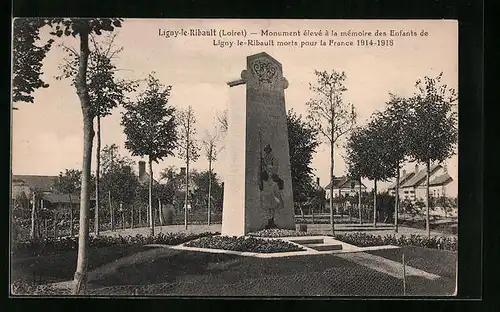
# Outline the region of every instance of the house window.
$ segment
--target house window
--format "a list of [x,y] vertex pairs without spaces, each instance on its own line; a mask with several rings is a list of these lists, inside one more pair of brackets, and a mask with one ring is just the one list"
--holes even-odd
[[413,190],[411,190],[410,193],[414,194],[416,192]]
[[404,194],[408,194],[408,191],[404,191]]

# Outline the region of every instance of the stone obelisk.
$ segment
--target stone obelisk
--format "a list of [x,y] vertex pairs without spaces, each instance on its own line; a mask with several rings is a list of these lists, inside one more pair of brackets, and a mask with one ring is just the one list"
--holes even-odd
[[282,65],[276,60],[266,53],[259,53],[247,57],[247,68],[241,72],[241,79],[229,83],[231,98],[228,113],[228,130],[226,151],[228,171],[225,178],[222,226],[222,235],[239,236],[266,228],[269,224],[271,210],[275,227],[285,229],[295,229],[288,137],[284,91],[289,85],[283,74]]

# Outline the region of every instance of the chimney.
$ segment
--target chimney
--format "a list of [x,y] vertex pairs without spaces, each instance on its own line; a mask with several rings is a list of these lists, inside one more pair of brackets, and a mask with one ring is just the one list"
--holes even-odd
[[317,185],[320,186],[320,179],[318,176],[316,180],[317,181]]
[[416,164],[415,165],[415,173],[418,173],[419,169],[418,163]]
[[406,176],[406,171],[404,168],[402,172],[402,177]]
[[139,177],[145,176],[144,175],[146,171],[145,168],[146,170],[146,165],[145,161],[142,161],[142,160],[138,162],[139,168]]
[[180,170],[180,175],[183,176],[186,174],[186,168],[185,167],[181,167]]
[[447,173],[448,173],[447,164],[444,164],[443,167],[444,172]]

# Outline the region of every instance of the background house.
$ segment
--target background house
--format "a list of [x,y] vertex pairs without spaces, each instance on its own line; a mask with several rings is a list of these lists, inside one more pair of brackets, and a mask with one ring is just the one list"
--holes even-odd
[[[79,207],[80,203],[80,194],[62,194],[57,192],[53,187],[59,176],[20,175],[13,175],[12,180],[12,189],[11,196],[13,200],[24,193],[28,200],[32,201],[33,196],[33,192],[38,193],[36,198],[37,204],[49,209],[56,209],[59,211],[69,210],[70,206],[75,209]],[[95,201],[95,197],[90,197],[91,205],[93,205]]]
[[[337,197],[346,195],[353,196],[359,193],[360,187],[360,181],[357,181],[346,176],[342,176],[340,177],[334,177],[333,182],[333,198],[337,198]],[[330,199],[330,183],[325,187],[326,195],[326,199]],[[366,192],[366,186],[361,182],[361,192]]]
[[[420,199],[424,200],[426,196],[427,175],[426,168],[419,168],[417,163],[413,172],[406,173],[404,170],[401,175],[400,182],[399,197],[403,200],[407,199],[414,202]],[[435,164],[431,166],[430,171],[429,191],[431,197],[437,197],[446,196],[447,192],[447,187],[454,179],[449,175],[446,167],[439,164]],[[396,182],[392,183],[388,189],[391,195],[395,195]]]

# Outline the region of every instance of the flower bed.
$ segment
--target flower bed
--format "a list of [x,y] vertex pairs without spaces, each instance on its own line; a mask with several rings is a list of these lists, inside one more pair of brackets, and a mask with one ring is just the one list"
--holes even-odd
[[268,240],[260,238],[251,237],[221,236],[209,236],[188,242],[184,246],[193,247],[215,249],[221,249],[225,250],[245,252],[268,253],[290,252],[297,251],[303,251],[304,249],[294,244],[280,240]]
[[446,236],[438,237],[434,236],[430,238],[418,235],[402,236],[398,237],[389,234],[384,236],[377,235],[377,236],[364,233],[352,233],[346,234],[336,235],[335,238],[343,242],[360,247],[379,246],[384,245],[407,246],[413,246],[437,249],[444,250],[457,251],[458,241],[457,237],[444,237]]
[[284,229],[264,229],[266,230],[261,230],[256,232],[250,233],[247,235],[254,237],[275,237],[273,238],[284,237],[305,236],[310,236],[314,235],[306,232],[292,230]]
[[[89,237],[89,248],[95,248],[119,245],[140,245],[153,244],[176,245],[181,244],[194,239],[213,235],[217,235],[220,233],[214,233],[206,232],[199,234],[171,233],[159,233],[154,236],[144,236],[140,235],[132,236],[93,236]],[[15,255],[38,255],[46,253],[76,250],[78,247],[78,237],[65,237],[67,238],[53,239],[47,239],[42,241],[34,242],[29,241],[15,242],[12,246],[11,252]]]

